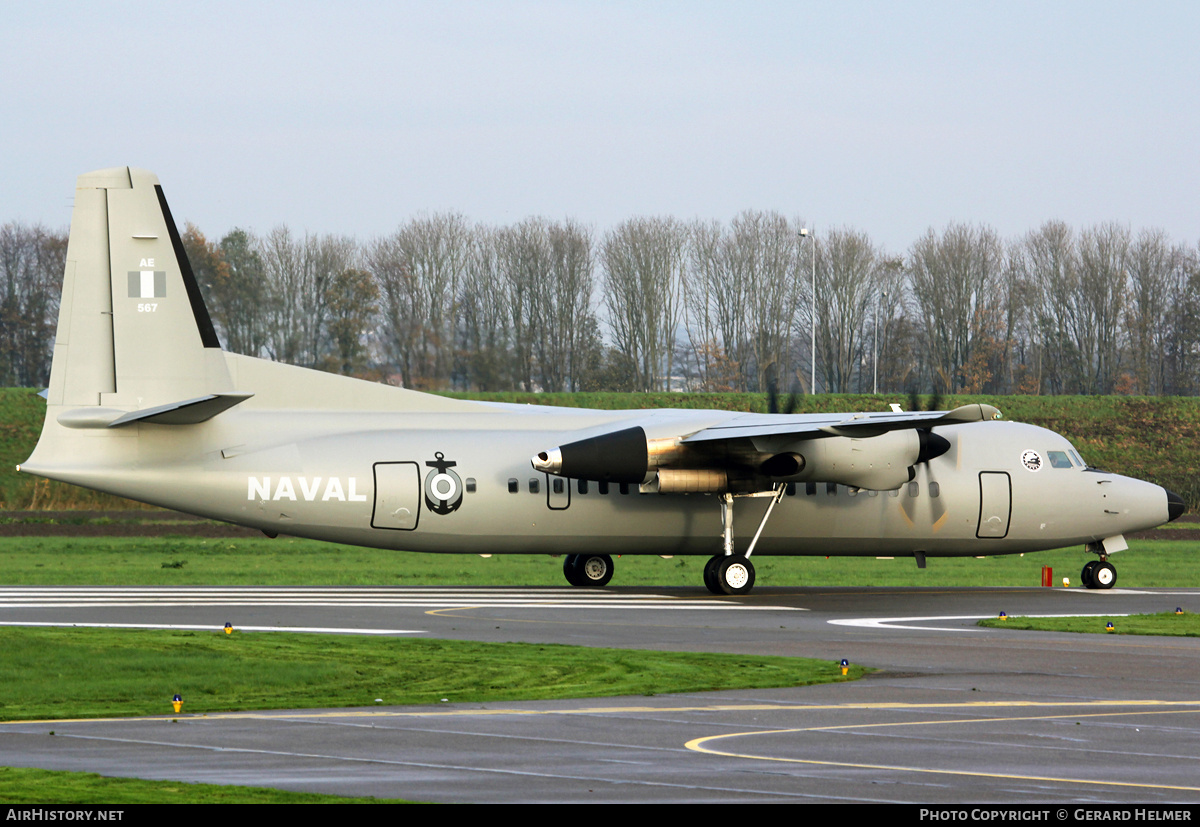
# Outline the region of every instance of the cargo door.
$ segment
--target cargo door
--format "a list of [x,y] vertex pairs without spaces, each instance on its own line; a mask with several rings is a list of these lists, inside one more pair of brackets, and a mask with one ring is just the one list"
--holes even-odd
[[371,523],[374,528],[398,530],[413,530],[417,527],[421,494],[419,469],[417,462],[390,462],[374,464],[375,500]]
[[1011,512],[1011,483],[1009,475],[1004,472],[981,472],[979,476],[980,486],[980,510],[977,537],[1000,539],[1006,537],[1009,527]]

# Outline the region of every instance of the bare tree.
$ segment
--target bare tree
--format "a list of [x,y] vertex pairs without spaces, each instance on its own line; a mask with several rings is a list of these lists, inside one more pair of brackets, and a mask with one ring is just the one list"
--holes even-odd
[[62,280],[66,258],[67,234],[48,230],[40,225],[28,226],[10,222],[0,227],[0,385],[34,386],[45,385],[48,381]]
[[371,245],[366,256],[367,266],[378,281],[381,289],[386,326],[384,340],[387,351],[396,363],[406,386],[427,387],[443,385],[448,381],[454,366],[454,353],[456,304],[471,257],[474,233],[460,214],[436,214],[411,220],[390,236]]
[[1169,337],[1168,314],[1173,298],[1181,294],[1184,286],[1183,269],[1180,265],[1186,250],[1172,245],[1162,229],[1145,229],[1140,232],[1130,251],[1128,261],[1130,295],[1124,320],[1128,335],[1130,354],[1137,392],[1144,394],[1162,394],[1166,383],[1167,361],[1162,357],[1166,353]]
[[329,333],[332,343],[332,351],[321,360],[323,369],[345,375],[362,375],[367,365],[369,335],[378,309],[379,288],[371,275],[366,271],[352,268],[343,271],[334,278],[327,291],[326,303],[329,313]]
[[556,224],[543,218],[532,218],[497,232],[498,265],[506,283],[510,312],[510,324],[517,382],[525,390],[561,391],[576,387],[578,376],[585,370],[581,359],[592,318],[594,266],[591,230],[571,220]]
[[539,283],[541,296],[538,302],[539,334],[537,347],[542,385],[548,391],[576,390],[585,366],[582,361],[593,317],[594,261],[592,232],[589,228],[571,219],[548,225],[551,270]]
[[624,222],[605,235],[601,251],[604,270],[604,301],[607,308],[609,325],[616,347],[630,358],[637,372],[637,387],[642,390],[670,390],[675,342],[683,306],[683,285],[687,232],[685,225],[673,218],[635,218]]
[[817,333],[818,360],[827,392],[842,393],[852,391],[852,381],[862,361],[862,348],[866,325],[873,311],[882,254],[864,233],[845,228],[830,231],[821,239],[817,263],[817,278],[816,313],[820,322]]
[[245,230],[236,227],[222,238],[219,245],[220,253],[225,266],[225,280],[218,285],[214,315],[224,334],[224,344],[229,351],[258,357],[263,352],[269,338],[269,330],[262,310],[270,303],[270,289],[258,238]]
[[466,272],[460,299],[458,316],[459,358],[459,373],[465,386],[486,391],[506,390],[514,388],[511,350],[509,285],[500,267],[497,231],[481,225],[475,228],[471,260]]
[[746,329],[745,292],[750,287],[744,280],[731,278],[727,266],[727,233],[718,221],[692,224],[690,235],[689,265],[684,282],[685,315],[684,320],[685,331],[695,357],[695,368],[700,388],[711,391],[724,390],[746,390],[743,362],[747,360],[745,344],[748,339]]
[[1168,365],[1168,380],[1164,389],[1168,393],[1179,395],[1195,395],[1200,393],[1200,248],[1191,248],[1180,245],[1178,259],[1177,293],[1170,305],[1168,318],[1169,334],[1165,348],[1163,361]]
[[542,311],[540,304],[544,292],[540,286],[551,270],[551,254],[546,221],[542,219],[527,219],[516,225],[504,228],[498,232],[497,243],[500,269],[507,285],[514,362],[515,378],[520,388],[529,392],[537,387],[537,349],[538,327]]
[[1079,283],[1076,341],[1085,361],[1087,374],[1080,390],[1085,393],[1112,393],[1116,384],[1121,358],[1122,329],[1120,325],[1126,301],[1128,277],[1127,269],[1130,244],[1130,230],[1113,222],[1085,230],[1079,235]]
[[732,362],[740,372],[739,389],[764,389],[792,375],[794,361],[791,345],[807,282],[802,276],[798,260],[798,227],[777,213],[745,211],[733,219],[728,231],[716,224],[700,224],[693,227],[690,271],[688,276],[689,338],[715,350],[714,354]]
[[959,393],[965,383],[964,369],[972,355],[972,348],[1001,312],[1000,283],[1003,265],[1003,248],[992,228],[950,224],[940,236],[931,229],[911,247],[908,258],[910,282],[931,361],[930,379],[935,391]]
[[269,304],[271,320],[270,336],[265,349],[276,360],[311,367],[319,366],[328,346],[328,289],[338,274],[354,266],[358,254],[356,242],[350,237],[330,235],[319,236],[306,234],[303,239],[295,239],[288,227],[281,225],[272,230],[263,241],[260,253],[273,292]]

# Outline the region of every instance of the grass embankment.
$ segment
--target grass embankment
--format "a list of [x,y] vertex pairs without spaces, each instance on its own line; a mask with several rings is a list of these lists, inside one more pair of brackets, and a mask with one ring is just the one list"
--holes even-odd
[[860,677],[860,666],[844,679],[837,663],[795,658],[588,648],[563,645],[430,640],[421,638],[275,633],[247,633],[12,627],[0,629],[0,643],[5,654],[0,664],[0,720],[16,720],[120,716],[172,715],[171,698],[180,693],[186,714],[272,709],[495,702],[782,687],[834,682]]
[[[566,586],[561,560],[543,555],[499,555],[489,558],[387,551],[345,546],[294,538],[131,538],[6,537],[0,545],[0,568],[6,585],[139,585],[164,586],[238,585],[387,586]],[[1093,557],[1076,548],[1030,554],[977,558],[932,558],[922,571],[911,558],[754,557],[760,594],[767,587],[1035,587],[1041,584],[1041,566],[1052,566],[1056,585],[1065,577],[1078,587],[1081,566]],[[1179,587],[1200,585],[1200,572],[1193,563],[1200,554],[1200,541],[1139,540],[1128,550],[1112,557],[1119,571],[1118,587]],[[681,587],[702,590],[702,570],[707,557],[624,556],[615,558],[615,575],[610,587]]]
[[[1127,397],[971,396],[942,396],[939,406],[946,409],[974,402],[994,404],[1011,420],[1028,422],[1055,430],[1069,438],[1092,465],[1162,484],[1183,497],[1193,511],[1200,508],[1200,399],[1177,397]],[[0,389],[0,509],[58,508],[112,508],[132,505],[127,501],[17,474],[14,466],[29,457],[40,431],[46,405],[32,389]],[[607,409],[694,408],[766,412],[766,394],[647,393],[643,394],[590,393],[568,394],[493,393],[489,394],[446,394],[458,397],[522,403]],[[908,398],[901,394],[871,395],[821,395],[801,397],[798,412],[886,411],[890,402],[908,407]]]
[[[1107,634],[1200,637],[1200,615],[1188,612],[1165,612],[1157,614],[1124,616],[1119,615],[1083,617],[1012,617],[1005,620],[993,618],[980,621],[978,625],[993,628],[1005,628],[1023,630]],[[1113,631],[1109,631],[1106,627],[1109,622],[1113,623]]]
[[0,801],[7,805],[44,805],[48,803],[98,806],[113,809],[135,804],[268,804],[281,805],[385,803],[413,803],[395,799],[353,798],[261,788],[105,777],[94,773],[55,771],[28,768],[0,767]]

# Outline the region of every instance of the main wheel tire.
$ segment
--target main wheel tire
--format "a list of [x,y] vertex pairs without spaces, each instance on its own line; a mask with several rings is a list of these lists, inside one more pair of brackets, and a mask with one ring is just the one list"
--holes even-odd
[[1106,589],[1110,589],[1115,585],[1117,578],[1117,573],[1115,567],[1107,561],[1097,562],[1096,567],[1093,572],[1093,579],[1095,584],[1095,588]]
[[614,567],[610,555],[583,554],[581,555],[569,555],[564,562],[564,574],[571,585],[579,587],[603,587],[610,581],[613,574]]
[[1095,570],[1101,561],[1095,560],[1086,563],[1081,572],[1081,582],[1087,589],[1093,589],[1097,587],[1095,581]]
[[570,585],[580,587],[584,585],[578,578],[577,573],[577,559],[578,555],[568,555],[564,558],[563,569],[564,575]]
[[740,555],[723,556],[715,569],[715,579],[722,593],[729,595],[739,595],[749,593],[753,586],[755,578],[754,568],[748,559]]
[[716,572],[717,567],[724,558],[724,555],[718,555],[709,559],[704,566],[703,575],[704,584],[711,593],[718,595],[724,594],[717,581]]

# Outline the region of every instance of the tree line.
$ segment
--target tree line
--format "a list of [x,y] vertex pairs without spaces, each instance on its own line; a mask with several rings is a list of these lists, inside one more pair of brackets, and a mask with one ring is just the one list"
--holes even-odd
[[[389,235],[365,241],[341,235],[296,233],[283,224],[260,236],[239,228],[213,240],[189,223],[182,240],[223,343],[230,351],[422,389],[497,390],[721,391],[882,392],[1200,395],[1200,248],[1174,241],[1161,230],[1108,223],[1078,229],[1056,220],[1009,240],[984,225],[956,224],[929,230],[902,255],[890,254],[859,229],[842,227],[801,235],[802,222],[773,212],[747,211],[727,222],[651,217],[631,218],[600,234],[577,221],[530,218],[505,227],[476,224],[454,212],[417,216]],[[22,386],[46,385],[66,251],[66,232],[10,221],[0,231],[0,384]]]

